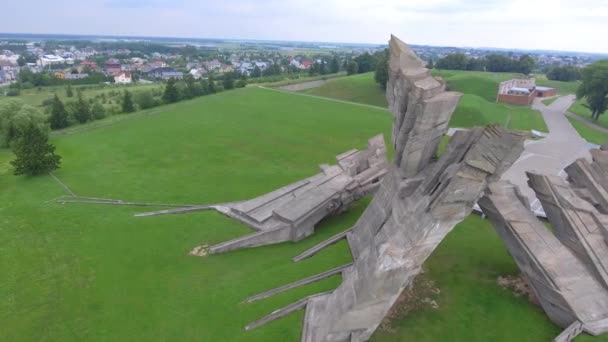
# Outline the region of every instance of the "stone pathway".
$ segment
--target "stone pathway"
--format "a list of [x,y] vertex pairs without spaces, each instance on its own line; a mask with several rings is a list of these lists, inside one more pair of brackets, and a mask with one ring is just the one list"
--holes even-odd
[[533,109],[541,111],[549,131],[546,138],[536,141],[527,141],[522,155],[503,176],[502,180],[507,180],[518,186],[523,194],[528,198],[533,210],[537,215],[544,216],[544,212],[533,191],[528,186],[525,171],[535,171],[547,175],[554,175],[565,176],[563,170],[567,166],[579,158],[590,158],[588,143],[582,138],[570,123],[566,117],[568,109],[576,99],[573,95],[567,95],[559,98],[548,106],[544,105],[539,98],[534,100]]

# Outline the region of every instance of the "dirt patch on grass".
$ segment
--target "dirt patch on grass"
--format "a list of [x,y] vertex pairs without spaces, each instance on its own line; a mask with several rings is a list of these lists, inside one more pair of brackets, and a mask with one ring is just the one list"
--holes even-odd
[[277,87],[278,89],[295,92],[299,91],[318,87],[322,85],[328,81],[326,80],[316,80],[314,81],[310,81],[301,83],[293,84]]
[[498,276],[497,281],[498,285],[503,288],[510,291],[517,297],[523,296],[527,297],[530,302],[536,305],[540,305],[540,304],[532,289],[522,275],[512,276],[514,275],[507,275],[505,276]]
[[392,326],[392,323],[400,320],[411,312],[424,308],[438,309],[437,297],[440,293],[440,289],[437,288],[433,280],[429,279],[425,272],[423,270],[414,280],[410,287],[405,289],[389,311],[380,325],[379,328],[382,332],[394,333],[398,330]]

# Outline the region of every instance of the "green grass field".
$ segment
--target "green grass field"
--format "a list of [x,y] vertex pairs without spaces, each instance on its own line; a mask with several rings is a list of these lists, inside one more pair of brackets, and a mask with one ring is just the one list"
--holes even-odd
[[572,125],[577,131],[581,137],[590,142],[600,145],[604,144],[608,142],[608,135],[602,132],[588,126],[572,118],[568,118],[568,119]]
[[[136,94],[137,92],[145,90],[162,89],[164,85],[156,84],[135,84],[131,85],[107,85],[103,87],[96,85],[73,86],[74,97],[70,98],[66,97],[66,87],[62,86],[43,87],[39,89],[37,88],[22,90],[19,96],[15,97],[10,97],[0,96],[0,101],[8,99],[19,99],[28,104],[36,106],[41,106],[44,100],[53,98],[56,93],[62,101],[72,101],[76,100],[76,93],[79,88],[88,88],[83,91],[84,98],[91,98],[104,93],[109,96],[110,91],[119,91],[121,92],[126,89]],[[114,99],[110,98],[116,104],[119,99]]]
[[[8,161],[13,157],[7,150],[0,150],[0,245],[3,253],[0,259],[0,316],[2,320],[1,341],[106,341],[110,340],[299,341],[303,312],[298,312],[247,333],[242,328],[248,323],[306,295],[335,288],[341,280],[335,277],[252,304],[241,303],[248,296],[349,262],[351,256],[344,241],[298,264],[289,259],[324,239],[353,225],[369,200],[360,201],[348,213],[325,220],[312,237],[301,241],[200,258],[186,254],[196,245],[217,243],[252,232],[247,228],[214,212],[201,212],[182,215],[136,218],[132,214],[154,208],[77,205],[60,205],[49,200],[65,194],[63,189],[48,176],[32,178],[12,176]],[[354,147],[364,147],[368,138],[382,131],[389,138],[391,118],[387,111],[252,87],[213,95],[173,105],[168,111],[77,134],[53,138],[64,165],[55,173],[78,194],[131,200],[202,204],[247,199],[318,172],[317,163],[333,163],[335,155]],[[437,309],[422,309],[393,320],[390,331],[378,331],[372,341],[420,340],[425,341],[548,341],[560,333],[539,308],[497,286],[496,276],[519,272],[487,220],[471,215],[452,232],[428,261],[428,275],[441,290]]]
[[374,72],[338,78],[329,80],[324,84],[319,87],[303,90],[300,92],[307,94],[332,98],[361,103],[366,104],[383,107],[387,107],[387,102],[384,92],[374,80]]
[[527,106],[518,106],[495,102],[499,82],[513,78],[516,74],[506,73],[494,73],[486,72],[433,70],[434,75],[443,77],[447,82],[449,90],[461,92],[464,94],[450,121],[450,127],[468,127],[492,124],[496,124],[516,130],[535,130],[547,132],[546,126],[541,114]]
[[[569,109],[570,112],[590,121],[591,121],[591,111],[587,106],[586,108],[586,103],[585,99],[578,99],[574,103]],[[604,114],[600,115],[596,123],[598,125],[603,127],[608,128],[608,116],[605,112]]]
[[560,97],[556,96],[554,97],[553,97],[541,100],[542,103],[547,106],[551,105],[551,104]]

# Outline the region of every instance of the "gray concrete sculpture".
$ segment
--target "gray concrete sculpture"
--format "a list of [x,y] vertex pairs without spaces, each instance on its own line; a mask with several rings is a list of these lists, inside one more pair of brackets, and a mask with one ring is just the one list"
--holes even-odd
[[196,247],[190,254],[203,256],[209,253],[220,253],[243,248],[255,247],[289,241],[298,241],[312,234],[317,223],[327,216],[346,210],[353,202],[375,191],[378,187],[381,179],[387,171],[388,164],[383,134],[370,139],[366,150],[360,151],[353,149],[337,156],[337,165],[320,165],[322,172],[306,179],[299,181],[253,199],[244,201],[205,206],[166,210],[136,215],[145,216],[182,213],[199,210],[215,210],[247,225],[257,232],[238,238],[210,247]]
[[566,330],[555,341],[569,341],[582,332],[596,335],[608,332],[608,217],[606,213],[606,188],[608,184],[608,152],[593,150],[594,163],[581,159],[566,168],[571,184],[559,177],[528,173],[529,184],[542,204],[553,229],[549,230],[530,212],[515,186],[507,182],[498,182],[490,185],[487,195],[478,203],[490,219],[533,290],[541,305],[551,320]]
[[[447,131],[450,118],[461,96],[458,92],[445,92],[445,83],[439,78],[432,77],[429,70],[403,42],[392,36],[390,43],[389,81],[387,87],[387,97],[390,109],[394,116],[392,141],[395,152],[395,158],[372,201],[355,225],[349,230],[332,238],[295,259],[300,260],[313,254],[324,247],[346,236],[353,256],[353,263],[326,273],[333,274],[340,272],[344,278],[342,284],[334,291],[305,298],[249,325],[247,330],[297,309],[306,309],[302,341],[365,341],[370,337],[399,296],[421,270],[422,264],[454,226],[470,213],[473,206],[483,193],[488,181],[495,180],[517,159],[523,148],[523,138],[497,127],[477,128],[456,133],[452,138],[446,152],[435,162],[435,156],[441,138]],[[313,281],[319,277],[311,277],[266,293],[278,292]]]

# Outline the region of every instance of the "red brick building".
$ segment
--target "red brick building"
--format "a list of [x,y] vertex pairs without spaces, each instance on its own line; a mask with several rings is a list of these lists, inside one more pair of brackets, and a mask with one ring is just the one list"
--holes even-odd
[[535,79],[532,78],[528,79],[514,79],[506,81],[500,83],[497,98],[497,102],[516,104],[521,105],[530,105],[536,97],[547,97],[554,96],[558,93],[555,88],[541,87],[535,85]]

